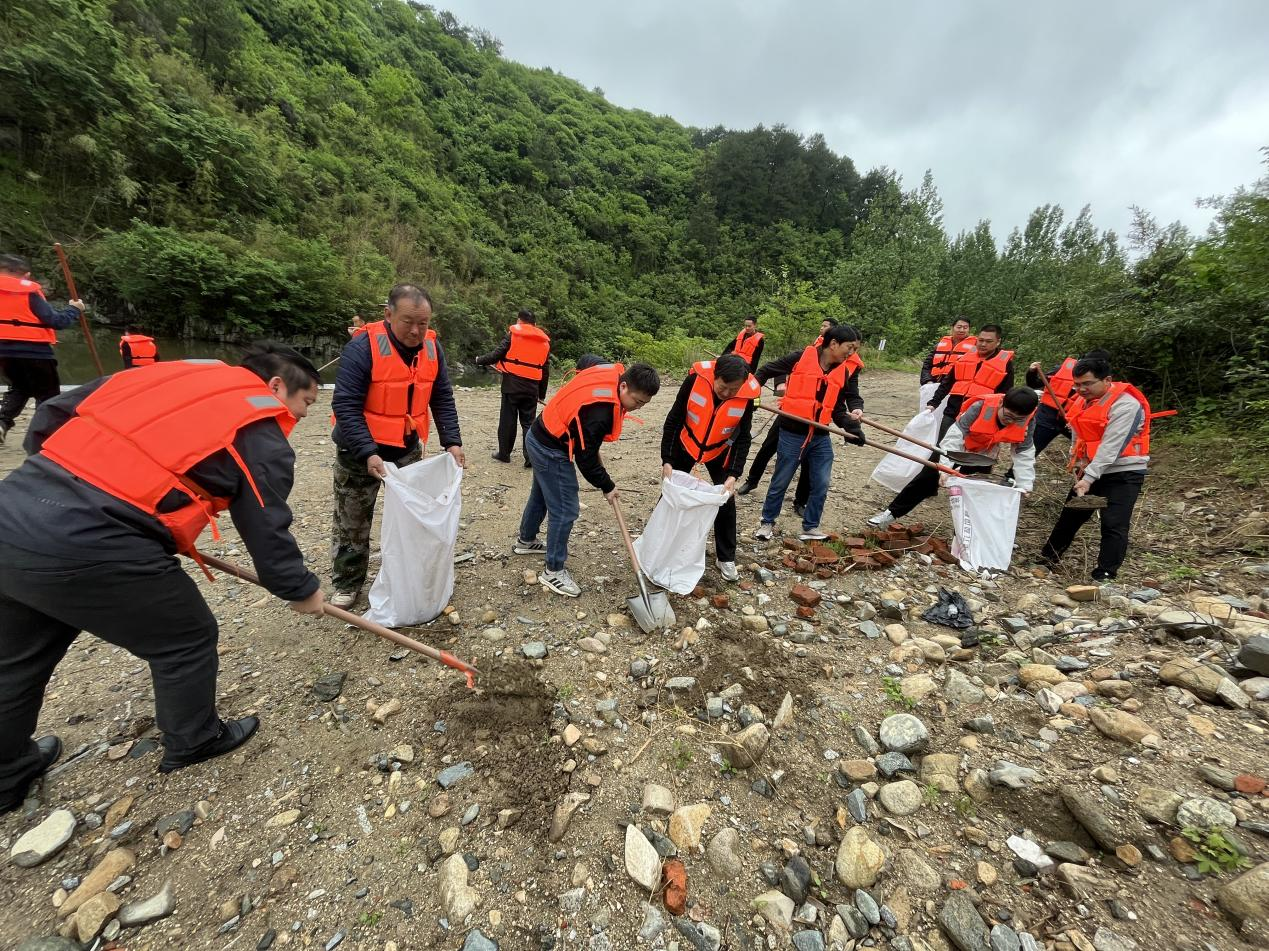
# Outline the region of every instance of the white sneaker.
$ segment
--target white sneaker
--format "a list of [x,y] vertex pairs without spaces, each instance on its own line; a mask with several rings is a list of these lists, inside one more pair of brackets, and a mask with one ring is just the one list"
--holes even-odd
[[517,540],[513,546],[513,553],[519,555],[541,555],[545,554],[545,545],[541,540],[525,541],[517,538]]
[[828,539],[828,535],[817,528],[803,531],[799,535],[799,539],[803,541],[820,541]]
[[344,609],[350,609],[356,602],[359,594],[359,590],[350,591],[336,592],[330,599],[329,603],[334,607]]
[[879,529],[885,529],[897,519],[886,509],[868,519],[867,524]]
[[764,541],[768,541],[773,538],[775,526],[774,523],[767,523],[763,522],[754,533],[753,538]]
[[12,427],[0,421],[0,445],[3,445],[8,434]]
[[727,561],[718,561],[717,567],[723,580],[729,582],[737,582],[739,579],[739,574],[735,562]]
[[546,570],[539,574],[539,580],[541,584],[553,592],[565,596],[575,598],[580,595],[581,589],[573,579],[567,569],[561,569],[557,571]]

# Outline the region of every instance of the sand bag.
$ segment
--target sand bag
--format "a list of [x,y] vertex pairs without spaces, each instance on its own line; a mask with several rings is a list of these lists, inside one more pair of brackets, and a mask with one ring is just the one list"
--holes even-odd
[[676,470],[668,479],[663,479],[661,496],[642,533],[633,543],[643,573],[656,584],[679,595],[690,593],[704,574],[706,540],[719,508],[729,500],[723,488]]
[[[924,411],[928,403],[932,400],[940,385],[937,381],[920,385],[918,412]],[[941,410],[942,403],[936,408]],[[944,403],[947,401],[945,397]]]
[[[900,491],[917,473],[922,467],[920,463],[911,461],[888,452],[872,471],[871,479],[894,492]],[[940,422],[938,411],[921,411],[903,428],[903,434],[929,444],[936,443]],[[895,445],[897,449],[924,458],[929,455],[929,450],[901,438]]]
[[1004,571],[1008,569],[1011,559],[1022,493],[1016,488],[973,479],[948,478],[947,485],[949,491],[953,532],[951,551],[965,570],[991,569]]
[[383,486],[384,506],[381,534],[381,566],[369,593],[370,610],[363,617],[391,628],[425,623],[437,617],[448,604],[454,588],[453,553],[457,536],[461,506],[460,488],[463,472],[450,453],[444,452],[403,468],[385,462],[386,475]]

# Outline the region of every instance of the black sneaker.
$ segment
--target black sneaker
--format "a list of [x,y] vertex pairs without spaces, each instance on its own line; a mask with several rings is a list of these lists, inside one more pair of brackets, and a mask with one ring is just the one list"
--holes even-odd
[[740,496],[746,495],[754,491],[757,487],[757,483],[747,479],[736,489],[736,494]]
[[546,550],[544,542],[538,540],[526,541],[518,538],[513,547],[513,553],[519,555],[544,555]]
[[218,736],[192,751],[182,754],[166,753],[159,766],[159,772],[167,773],[223,755],[243,745],[258,729],[259,719],[253,715],[232,721],[221,721],[221,731]]
[[[36,741],[37,749],[41,758],[36,772],[32,773],[27,782],[33,782],[45,773],[58,759],[62,753],[63,747],[60,738],[51,734]],[[0,815],[17,809],[23,804],[27,791],[24,787],[21,793],[4,801],[0,801]]]
[[0,445],[3,445],[8,434],[12,430],[12,425],[0,421]]
[[509,456],[504,456],[495,451],[496,452],[491,453],[491,458],[497,462],[509,464],[511,460],[510,460]]
[[802,503],[795,502],[793,507],[796,516],[800,517],[804,515],[805,509],[805,505]]

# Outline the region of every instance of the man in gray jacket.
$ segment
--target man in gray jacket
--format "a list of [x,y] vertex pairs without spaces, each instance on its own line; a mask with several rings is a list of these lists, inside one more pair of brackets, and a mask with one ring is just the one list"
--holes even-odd
[[1143,486],[1149,462],[1150,407],[1144,396],[1130,384],[1112,381],[1109,361],[1099,358],[1084,358],[1074,366],[1073,381],[1078,397],[1069,409],[1075,439],[1072,454],[1078,479],[1068,495],[1068,500],[1039,555],[1040,562],[1051,568],[1057,564],[1081,528],[1097,510],[1091,506],[1069,506],[1070,500],[1088,495],[1099,496],[1107,501],[1101,512],[1101,534],[1097,563],[1090,576],[1097,582],[1113,581],[1126,556],[1132,513]]

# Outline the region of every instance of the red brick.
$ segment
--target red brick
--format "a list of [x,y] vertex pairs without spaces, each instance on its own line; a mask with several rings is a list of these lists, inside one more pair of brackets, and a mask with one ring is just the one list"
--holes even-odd
[[783,548],[796,551],[802,548],[802,544],[798,539],[786,537],[781,540]]
[[754,589],[755,585],[753,581],[748,579],[745,579],[739,582],[738,587],[744,591],[750,591]]
[[810,619],[815,617],[815,612],[813,608],[802,606],[797,606],[796,613],[799,618]]
[[840,540],[842,545],[847,548],[860,548],[865,546],[866,542],[864,538],[860,537],[845,537]]
[[878,550],[871,553],[871,558],[878,564],[884,567],[894,564],[898,559],[892,554],[883,550]]
[[690,597],[695,599],[705,597],[707,593],[707,589],[703,586],[698,584],[694,588],[690,594]]
[[926,528],[925,524],[921,522],[913,523],[907,526],[909,532],[913,537],[923,535],[926,533]]
[[815,572],[815,577],[821,580],[827,580],[834,576],[834,571],[826,567],[820,567]]
[[720,594],[711,596],[710,601],[713,608],[720,609],[726,609],[729,604],[729,598],[725,595]]
[[1255,795],[1264,792],[1266,788],[1266,780],[1258,776],[1250,774],[1241,774],[1235,778],[1234,782],[1235,790],[1246,795]]
[[795,584],[790,592],[790,596],[797,604],[812,608],[818,606],[822,599],[820,593],[802,584]]

